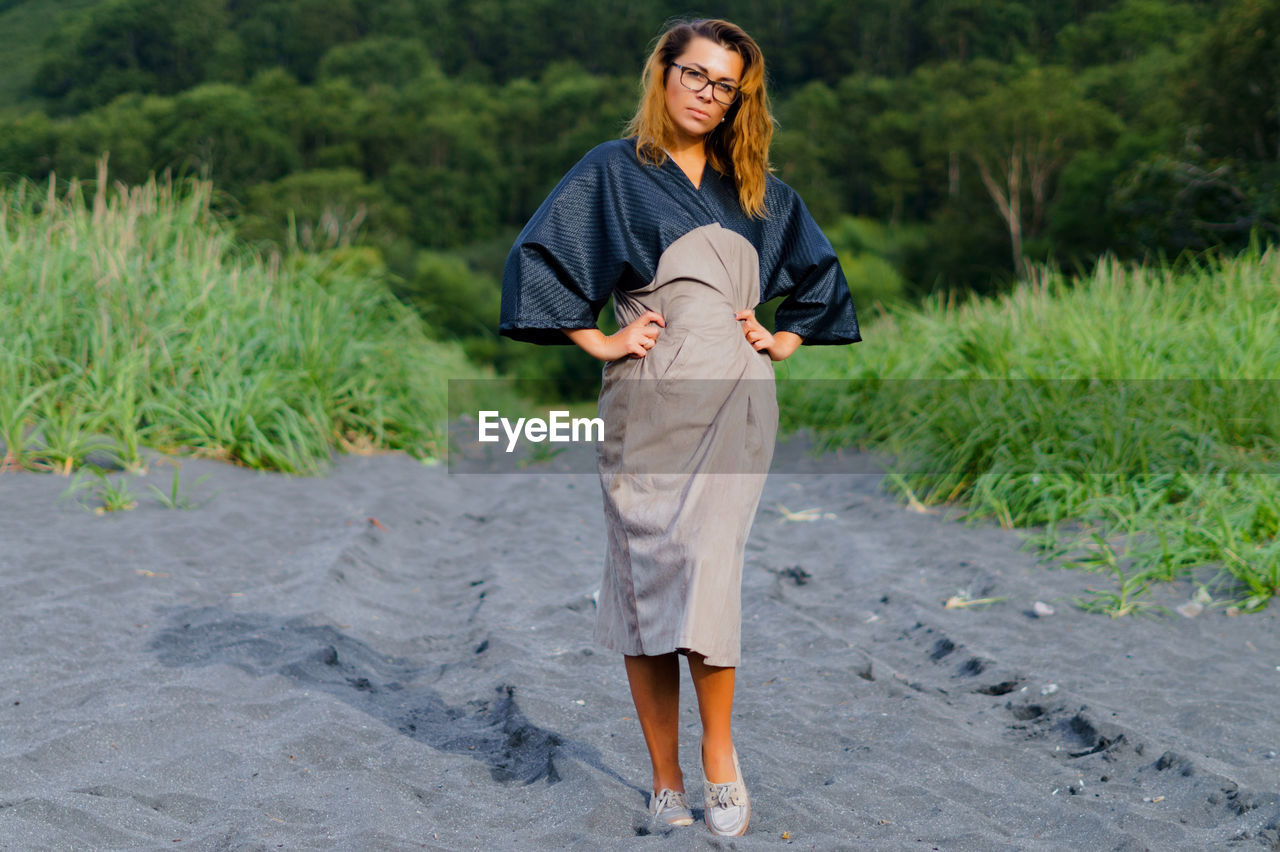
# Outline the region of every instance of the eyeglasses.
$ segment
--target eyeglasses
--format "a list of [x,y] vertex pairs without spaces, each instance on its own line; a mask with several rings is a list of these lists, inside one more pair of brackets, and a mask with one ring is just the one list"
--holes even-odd
[[702,92],[709,83],[712,87],[712,96],[715,101],[725,106],[729,106],[733,104],[739,94],[740,88],[733,84],[711,80],[706,74],[694,68],[674,63],[670,66],[680,70],[680,82],[683,87],[695,92]]

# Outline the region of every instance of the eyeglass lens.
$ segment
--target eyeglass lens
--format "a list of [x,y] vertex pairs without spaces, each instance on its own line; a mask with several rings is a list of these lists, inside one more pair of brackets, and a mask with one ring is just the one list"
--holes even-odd
[[732,104],[737,94],[738,88],[730,84],[711,81],[704,73],[692,68],[682,67],[680,82],[686,88],[699,93],[709,84],[711,85],[712,96],[717,102],[727,106]]

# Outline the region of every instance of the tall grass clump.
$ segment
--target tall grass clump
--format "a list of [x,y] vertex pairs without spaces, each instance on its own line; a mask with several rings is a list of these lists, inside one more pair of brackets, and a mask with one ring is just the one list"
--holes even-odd
[[919,308],[893,308],[870,324],[864,344],[814,352],[795,366],[791,377],[826,380],[783,382],[779,391],[789,425],[812,426],[829,446],[858,446],[885,451],[895,459],[890,482],[924,504],[955,503],[975,518],[995,518],[1006,526],[1039,528],[1029,539],[1052,557],[1113,575],[1117,590],[1096,592],[1089,604],[1121,615],[1143,606],[1142,593],[1157,581],[1188,578],[1246,608],[1260,607],[1280,591],[1280,273],[1280,251],[1256,247],[1236,257],[1201,258],[1171,266],[1128,266],[1106,259],[1082,279],[1045,269],[1007,295],[959,304],[936,297]]
[[379,269],[354,250],[263,259],[235,240],[229,227],[210,213],[211,185],[197,181],[108,187],[104,157],[90,201],[74,181],[62,192],[52,177],[46,187],[22,181],[0,190],[0,467],[71,471],[93,452],[111,453],[125,466],[138,467],[142,447],[226,459],[256,468],[305,473],[321,472],[335,450],[402,449],[423,458],[444,453],[447,379],[481,377],[457,347],[430,339],[418,315],[391,296]]

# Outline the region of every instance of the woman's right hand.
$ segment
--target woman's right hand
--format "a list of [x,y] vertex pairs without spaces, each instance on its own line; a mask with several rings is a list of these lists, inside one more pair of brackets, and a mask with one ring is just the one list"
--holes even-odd
[[[616,342],[616,356],[604,360],[613,360],[629,355],[642,359],[655,344],[666,320],[656,311],[647,310],[635,320],[605,340]],[[650,323],[657,323],[656,327]]]
[[665,322],[664,318],[655,311],[647,310],[635,320],[612,335],[606,336],[597,328],[565,330],[565,334],[576,344],[590,355],[605,361],[612,361],[628,356],[642,358],[652,349]]

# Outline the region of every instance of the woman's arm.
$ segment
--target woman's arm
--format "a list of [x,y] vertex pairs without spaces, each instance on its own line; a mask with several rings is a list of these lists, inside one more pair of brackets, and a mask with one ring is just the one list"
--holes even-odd
[[606,336],[597,328],[561,329],[575,344],[594,357],[604,361],[613,361],[628,355],[644,357],[653,346],[665,322],[659,313],[649,310],[613,335]]
[[767,351],[773,361],[781,361],[791,356],[803,342],[803,337],[787,330],[771,333],[760,324],[755,318],[753,310],[749,309],[735,313],[735,318],[743,322],[743,328],[746,339],[758,351]]

